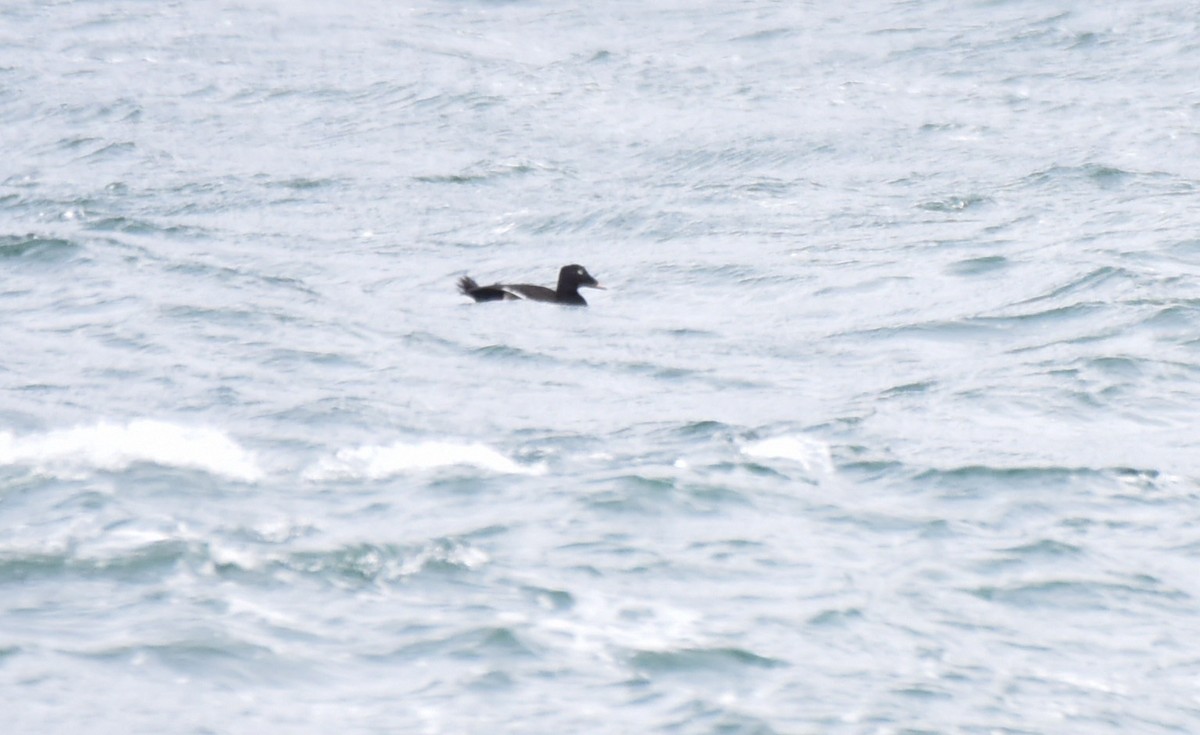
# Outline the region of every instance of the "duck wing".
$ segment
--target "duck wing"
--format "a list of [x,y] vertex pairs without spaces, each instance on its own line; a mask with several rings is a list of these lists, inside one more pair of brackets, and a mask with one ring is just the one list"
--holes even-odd
[[559,302],[558,294],[553,289],[529,284],[493,284],[485,286],[481,286],[468,276],[462,276],[458,282],[458,288],[461,293],[470,297],[479,302],[520,299],[547,302]]
[[510,298],[525,299],[534,301],[553,302],[557,301],[557,293],[552,289],[540,286],[527,284],[496,284],[490,288],[500,289]]

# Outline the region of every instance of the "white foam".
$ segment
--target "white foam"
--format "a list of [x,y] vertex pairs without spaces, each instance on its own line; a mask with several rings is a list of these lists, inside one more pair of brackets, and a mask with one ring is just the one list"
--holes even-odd
[[710,643],[702,631],[703,616],[697,611],[642,599],[621,599],[593,593],[579,593],[570,615],[538,616],[535,623],[539,630],[563,642],[571,649],[581,654],[605,660],[611,660],[613,647],[645,651],[666,652],[683,648],[700,648]]
[[140,419],[124,424],[102,422],[92,425],[19,436],[9,432],[0,432],[0,466],[26,465],[43,474],[74,478],[85,477],[92,471],[121,471],[136,463],[148,463],[166,467],[194,469],[238,481],[255,482],[264,476],[253,454],[244,449],[223,432],[210,428],[190,427],[157,420]]
[[371,445],[340,450],[332,457],[322,459],[303,473],[304,479],[317,482],[341,479],[380,479],[414,471],[432,470],[452,466],[466,465],[501,474],[542,474],[546,469],[541,465],[529,466],[521,465],[493,449],[480,443],[464,444],[450,442],[427,441],[415,443],[398,442],[387,446]]
[[470,570],[478,569],[491,562],[491,557],[483,550],[468,546],[456,544],[448,548],[427,547],[411,558],[405,560],[398,571],[401,576],[411,576],[419,573],[433,562],[442,562],[463,567]]
[[826,475],[833,474],[833,464],[829,445],[816,439],[800,435],[784,435],[747,444],[740,450],[745,455],[762,459],[784,459],[794,461],[800,464],[806,472]]

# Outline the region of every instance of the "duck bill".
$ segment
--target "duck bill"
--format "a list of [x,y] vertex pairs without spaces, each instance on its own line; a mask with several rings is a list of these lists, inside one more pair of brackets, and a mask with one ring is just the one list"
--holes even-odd
[[597,282],[590,283],[586,287],[602,290],[606,290],[606,288],[602,285]]

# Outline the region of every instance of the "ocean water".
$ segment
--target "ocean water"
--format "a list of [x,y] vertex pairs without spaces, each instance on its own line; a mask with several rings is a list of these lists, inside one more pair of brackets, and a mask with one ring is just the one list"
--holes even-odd
[[[1200,730],[1200,371],[1200,18],[1193,3],[994,0],[907,2],[393,2],[66,0],[0,4],[0,717],[3,733],[865,733],[1194,733]],[[582,263],[606,285],[584,310],[529,303],[474,304],[454,291],[457,277],[550,284],[562,264]]]

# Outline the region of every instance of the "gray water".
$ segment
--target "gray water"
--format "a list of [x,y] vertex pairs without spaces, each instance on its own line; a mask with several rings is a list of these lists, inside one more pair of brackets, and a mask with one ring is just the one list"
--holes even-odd
[[[1198,733],[1200,728],[1200,295],[1200,17],[1193,2],[610,2],[159,2],[83,0],[0,5],[0,693],[4,733]],[[475,304],[454,291],[456,278],[550,284],[562,264],[582,263],[606,285],[583,310],[526,302]]]

